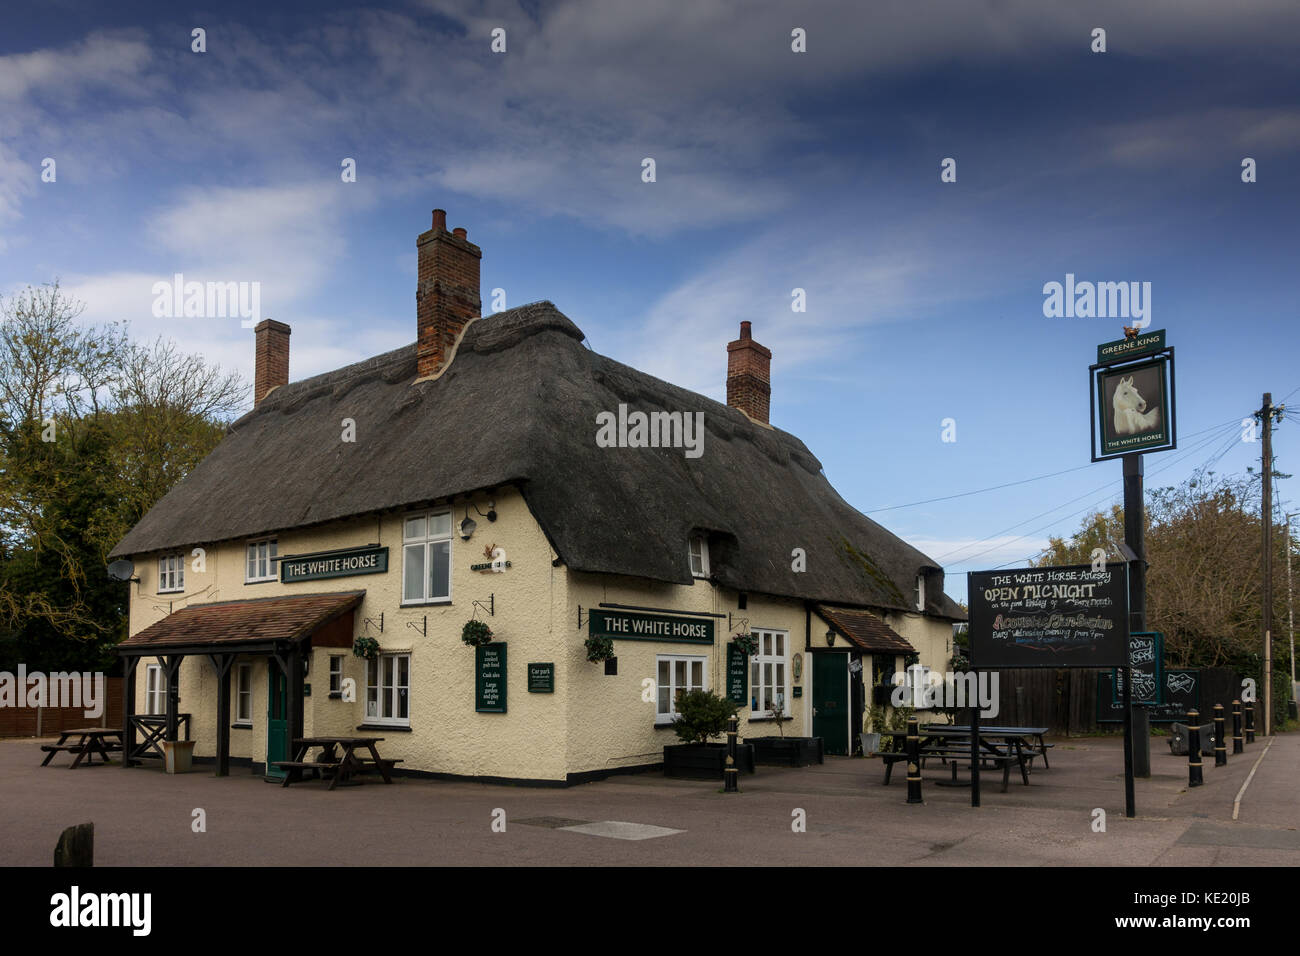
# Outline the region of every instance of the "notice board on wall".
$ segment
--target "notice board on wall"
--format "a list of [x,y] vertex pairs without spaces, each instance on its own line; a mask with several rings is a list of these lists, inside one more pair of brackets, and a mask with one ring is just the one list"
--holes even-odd
[[505,713],[507,699],[506,642],[494,643],[477,646],[475,650],[475,708],[478,713]]
[[726,685],[728,699],[743,707],[748,703],[748,658],[744,651],[733,642],[727,645]]

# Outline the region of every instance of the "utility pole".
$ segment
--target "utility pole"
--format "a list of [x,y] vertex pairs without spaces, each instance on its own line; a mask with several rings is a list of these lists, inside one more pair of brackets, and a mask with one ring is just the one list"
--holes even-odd
[[1271,443],[1271,433],[1273,421],[1280,420],[1285,406],[1273,407],[1270,393],[1264,393],[1262,407],[1255,415],[1260,419],[1263,430],[1261,458],[1262,486],[1263,642],[1264,647],[1263,730],[1264,737],[1271,735],[1272,719],[1272,653],[1271,640],[1272,606],[1271,547],[1272,519],[1272,483],[1273,463]]
[[1287,513],[1286,518],[1286,544],[1288,623],[1289,629],[1290,647],[1291,699],[1293,706],[1296,699],[1295,692],[1295,638],[1292,577],[1292,542],[1290,528],[1291,518],[1299,513]]

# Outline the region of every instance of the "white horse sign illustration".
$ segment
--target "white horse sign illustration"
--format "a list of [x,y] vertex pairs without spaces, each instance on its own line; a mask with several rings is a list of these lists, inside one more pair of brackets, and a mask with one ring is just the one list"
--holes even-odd
[[1101,445],[1100,458],[1173,447],[1172,376],[1166,357],[1162,356],[1155,360],[1113,368],[1102,368],[1096,373],[1094,404],[1099,420]]

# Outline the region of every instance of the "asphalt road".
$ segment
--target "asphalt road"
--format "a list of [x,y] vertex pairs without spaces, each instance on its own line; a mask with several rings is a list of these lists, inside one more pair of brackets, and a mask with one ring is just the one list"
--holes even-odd
[[[562,790],[400,778],[390,787],[376,781],[328,792],[320,781],[280,789],[242,770],[218,779],[206,765],[187,775],[167,776],[156,767],[124,769],[116,765],[69,769],[66,754],[42,769],[38,740],[0,740],[0,865],[49,866],[60,830],[75,823],[94,821],[96,866],[536,865],[971,865],[1061,866],[1082,865],[1300,865],[1300,733],[1275,737],[1232,820],[1234,798],[1268,742],[1262,738],[1222,769],[1206,758],[1204,787],[1187,789],[1187,759],[1170,756],[1164,738],[1152,738],[1152,778],[1137,781],[1137,818],[1124,818],[1122,749],[1118,738],[1061,738],[1051,755],[1052,770],[1036,769],[1027,788],[1014,775],[1007,794],[999,793],[1000,775],[985,771],[982,808],[972,809],[968,789],[936,786],[947,774],[939,765],[926,769],[923,805],[908,805],[901,766],[886,788],[880,761],[830,757],[823,766],[797,769],[764,767],[741,779],[741,794],[725,796],[714,783],[665,779],[660,773],[620,777]],[[1094,829],[1098,809],[1105,812],[1105,832]],[[201,810],[205,829],[195,833],[196,810]]]

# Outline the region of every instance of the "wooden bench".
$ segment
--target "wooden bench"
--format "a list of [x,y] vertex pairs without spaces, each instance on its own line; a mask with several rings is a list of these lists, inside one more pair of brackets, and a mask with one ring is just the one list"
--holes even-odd
[[[1006,792],[1009,784],[1009,775],[1012,765],[1019,765],[1024,785],[1029,785],[1027,766],[1029,758],[1021,754],[1011,753],[1000,754],[986,751],[978,754],[976,758],[983,764],[992,764],[995,768],[1000,766],[1003,772],[1001,792]],[[939,757],[951,768],[952,780],[955,782],[959,762],[971,763],[972,758],[969,748],[942,747],[925,750],[921,755],[923,767],[925,757]]]

